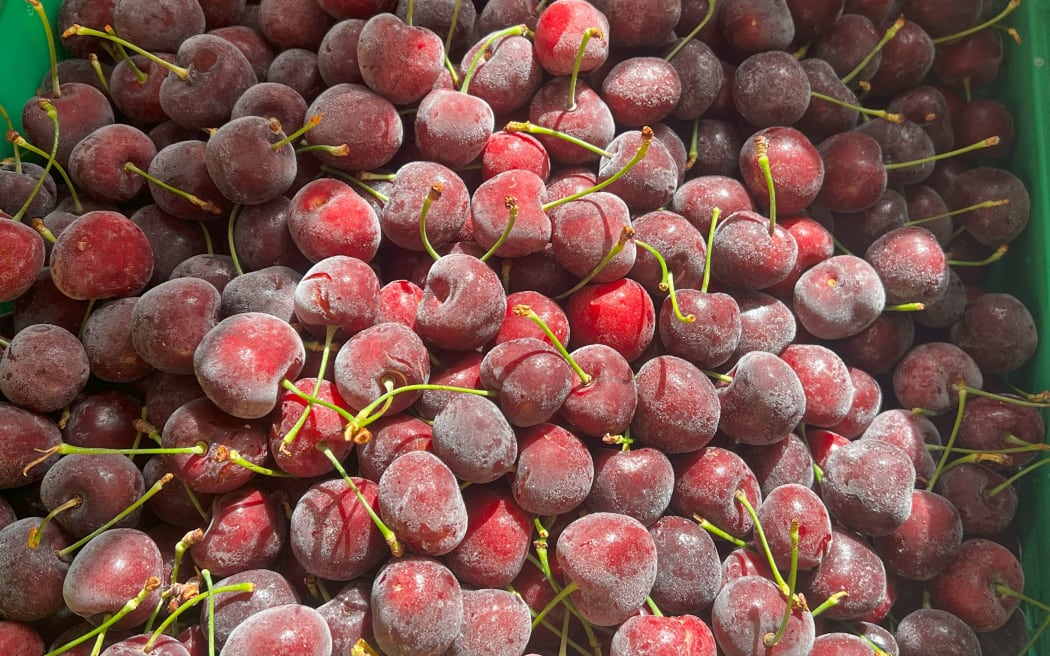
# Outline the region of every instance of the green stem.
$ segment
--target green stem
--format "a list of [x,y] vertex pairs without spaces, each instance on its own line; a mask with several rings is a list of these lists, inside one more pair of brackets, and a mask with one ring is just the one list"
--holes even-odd
[[532,123],[528,121],[521,122],[515,121],[511,121],[506,124],[504,130],[511,133],[522,132],[547,136],[558,138],[580,147],[601,157],[612,158],[612,153],[564,132],[541,126]]
[[151,577],[147,580],[139,593],[134,597],[128,600],[120,610],[110,616],[101,624],[93,629],[56,649],[49,652],[44,656],[58,656],[91,639],[103,633],[118,622],[124,617],[137,609],[150,593],[160,586],[160,580],[155,577]]
[[853,70],[840,80],[844,84],[849,84],[871,61],[891,39],[895,37],[897,33],[905,24],[905,18],[899,17],[886,31],[880,40],[875,46],[857,65]]
[[997,145],[1000,141],[999,136],[992,136],[964,147],[941,153],[928,157],[910,161],[884,164],[884,169],[890,171],[941,160],[974,151],[990,147]]
[[526,25],[520,24],[493,33],[481,46],[475,54],[465,74],[461,85],[459,89],[462,93],[467,93],[471,82],[481,61],[485,58],[493,44],[498,40],[506,37],[527,35],[531,32]]
[[566,111],[575,111],[576,107],[575,93],[581,65],[586,46],[592,38],[597,38],[604,41],[604,35],[601,29],[594,27],[585,29],[575,56],[573,69],[569,79],[569,86],[565,106]]
[[52,103],[46,100],[40,100],[39,105],[45,112],[53,127],[53,138],[52,149],[47,159],[43,170],[20,209],[12,217],[13,221],[20,222],[32,202],[39,192],[48,176],[51,169],[55,164],[59,142],[59,123],[56,109]]
[[432,384],[413,384],[396,387],[392,387],[356,414],[346,428],[346,435],[353,436],[384,415],[382,410],[376,413],[377,408],[385,404],[388,405],[392,398],[398,394],[406,392],[434,390],[466,393],[489,397],[495,396],[493,392],[481,389]]
[[[301,137],[307,132],[317,126],[322,121],[322,115],[318,114],[311,117],[304,125],[294,132],[285,136],[284,138],[271,145],[272,150],[276,151],[280,150],[283,146],[291,144],[292,142]],[[277,125],[277,130],[281,130],[280,123],[274,120]]]
[[1000,13],[984,22],[957,33],[932,39],[932,42],[935,46],[957,40],[975,33],[994,25],[1011,13],[1021,4],[1021,0],[1010,0],[1005,7]]
[[990,499],[1003,491],[1029,473],[1045,465],[1050,464],[1050,458],[1037,461],[1025,467],[1008,478],[998,485],[985,491],[983,496],[987,499]]
[[752,519],[755,533],[769,564],[774,579],[782,594],[790,600],[790,588],[787,582],[784,580],[777,567],[767,540],[755,510],[743,491],[738,489],[735,493],[734,497],[745,509]]
[[[324,375],[326,371],[334,337],[339,327],[335,325],[328,325],[326,331],[324,344],[321,354],[321,360],[311,397],[315,398],[319,395],[324,379]],[[305,424],[312,411],[313,403],[308,400],[305,407],[295,423],[281,441],[280,451],[286,455],[290,455],[287,448],[295,439]]]
[[281,383],[282,388],[298,396],[306,401],[329,409],[335,412],[348,422],[352,422],[355,416],[346,410],[332,403],[305,393],[298,389],[291,381],[284,379]]
[[707,239],[705,261],[702,283],[700,290],[702,293],[706,293],[709,287],[711,271],[711,260],[715,230],[721,214],[720,208],[716,207],[712,209],[712,215]]
[[[213,595],[208,595],[208,624],[207,628],[208,648],[208,656],[215,656],[215,632],[214,628],[215,606],[215,599]],[[206,568],[201,570],[201,577],[205,582],[207,591],[210,592],[214,589],[210,571]]]
[[848,591],[842,590],[831,595],[821,604],[811,611],[811,616],[815,618],[827,610],[839,604],[842,600],[848,596]]
[[899,124],[904,122],[904,115],[897,113],[891,113],[884,110],[868,108],[857,104],[846,102],[834,97],[815,91],[811,91],[810,94],[812,98],[852,110],[864,115],[883,119],[893,123]]
[[350,488],[377,528],[383,536],[393,556],[398,557],[403,556],[403,548],[395,534],[381,519],[365,498],[359,489],[328,445],[323,442],[317,448],[329,459],[333,466]]
[[51,27],[51,23],[40,1],[38,0],[26,0],[31,6],[33,10],[39,18],[44,30],[48,47],[50,62],[50,72],[53,97],[57,99],[61,97],[60,83],[58,73],[57,51],[53,32]]
[[426,232],[426,218],[432,203],[440,199],[444,186],[441,182],[432,184],[425,197],[422,205],[419,222],[419,227],[420,237],[425,251],[430,255],[433,260],[437,261],[441,257],[433,247],[430,242]]
[[612,184],[624,175],[646,156],[650,144],[655,136],[650,127],[646,126],[641,129],[641,142],[634,156],[617,172],[605,180],[598,183],[592,187],[542,205],[541,209],[546,212],[556,207],[601,190]]
[[512,310],[515,315],[521,317],[528,319],[538,326],[544,333],[550,342],[566,361],[580,380],[582,385],[585,386],[591,382],[592,376],[584,371],[573,358],[562,343],[545,322],[530,306],[523,304],[515,305]]
[[512,196],[508,196],[503,200],[509,212],[507,225],[497,240],[479,259],[482,263],[488,261],[499,249],[509,236],[516,222],[519,212],[519,206],[516,198]]
[[182,80],[186,80],[189,76],[189,70],[178,66],[159,57],[113,34],[74,24],[61,35],[65,38],[73,35],[82,36],[91,36],[110,41],[135,52],[173,73]]
[[773,647],[782,639],[788,626],[795,601],[795,592],[797,581],[799,545],[799,519],[793,519],[790,525],[789,534],[791,545],[791,559],[788,582],[789,592],[785,600],[785,612],[781,622],[775,634],[765,636],[763,640],[766,647]]
[[571,582],[560,591],[553,598],[535,617],[532,624],[533,630],[537,627],[542,619],[567,598],[570,594],[578,589],[578,585],[574,582]]
[[255,585],[251,582],[244,582],[237,584],[217,587],[196,595],[184,602],[162,622],[152,634],[143,647],[144,652],[149,653],[153,648],[154,643],[179,616],[203,600],[210,598],[214,595],[225,593],[253,593]]
[[363,180],[356,176],[325,165],[321,165],[321,170],[328,174],[341,179],[353,185],[372,196],[384,204],[389,201],[389,197],[366,184]]
[[654,616],[661,617],[665,615],[658,607],[651,597],[647,595],[646,600],[646,604],[649,608]]
[[750,545],[744,541],[728,533],[715,525],[708,520],[695,514],[692,516],[699,526],[711,534],[739,548],[746,549],[753,549]]
[[952,258],[948,258],[947,262],[950,266],[963,267],[977,267],[986,266],[999,260],[1008,252],[1008,244],[1004,243],[999,246],[994,252],[987,257],[976,261],[959,260]]
[[231,258],[237,275],[242,275],[245,273],[238,256],[234,238],[234,231],[236,222],[243,207],[241,204],[235,204],[231,211],[227,227],[227,240]]
[[1009,199],[1005,199],[983,201],[969,206],[919,219],[905,221],[904,226],[921,225],[971,211],[976,210],[993,208],[1009,204]]
[[673,59],[686,44],[697,36],[712,18],[716,7],[716,0],[708,0],[708,8],[704,17],[696,27],[682,39],[670,52],[664,59],[669,62]]
[[776,224],[776,200],[775,187],[768,156],[768,139],[764,135],[760,135],[755,138],[755,145],[757,156],[757,162],[763,173],[767,186],[767,191],[769,198],[769,233],[772,237],[774,233]]
[[116,524],[133,512],[151,498],[161,491],[164,486],[175,477],[169,473],[162,477],[138,499],[111,519],[86,536],[55,553],[60,557],[65,557],[76,551],[95,537]]
[[193,194],[177,188],[170,184],[150,174],[136,165],[128,160],[123,167],[126,172],[134,173],[142,177],[151,183],[183,199],[204,211],[215,215],[219,215],[223,212],[219,207],[210,201],[201,198]]
[[929,492],[933,490],[936,483],[944,469],[953,451],[954,444],[958,435],[963,419],[967,396],[969,388],[963,387],[958,390],[958,401],[956,417],[950,434],[935,470],[928,481],[925,489]]
[[630,226],[626,226],[622,229],[618,240],[592,270],[572,287],[568,290],[554,297],[556,301],[564,300],[590,283],[593,278],[597,276],[600,271],[606,267],[616,255],[620,253],[635,233],[634,229]]
[[97,55],[94,53],[88,53],[88,59],[93,70],[104,92],[108,96],[112,95],[111,94],[109,83],[107,78],[102,68]]

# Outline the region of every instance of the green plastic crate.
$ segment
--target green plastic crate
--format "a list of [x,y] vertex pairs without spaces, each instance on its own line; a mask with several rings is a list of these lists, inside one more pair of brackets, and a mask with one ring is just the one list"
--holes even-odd
[[[1031,221],[1026,233],[1012,245],[1008,256],[996,267],[993,281],[998,288],[1015,294],[1027,304],[1041,329],[1042,346],[1022,378],[1012,381],[1031,390],[1050,389],[1050,271],[1047,247],[1050,243],[1050,145],[1050,122],[1044,110],[1050,102],[1050,38],[1046,32],[1050,22],[1050,0],[1025,0],[1007,23],[1016,26],[1023,39],[1021,46],[1005,41],[1006,64],[993,95],[1005,100],[1013,109],[1019,138],[1008,167],[1026,181],[1032,201]],[[34,93],[48,67],[47,49],[38,20],[25,0],[0,0],[0,61],[5,62],[0,79],[0,100],[19,130],[22,104]],[[1026,593],[1050,604],[1050,489],[1050,468],[1041,468],[1021,485],[1022,515],[1021,539],[1026,576]],[[1050,654],[1050,631],[1034,646],[1032,654]],[[62,0],[42,0],[53,17]],[[1030,613],[1031,624],[1037,628],[1045,616],[1037,610]],[[5,140],[0,143],[0,158],[11,155],[11,145]]]

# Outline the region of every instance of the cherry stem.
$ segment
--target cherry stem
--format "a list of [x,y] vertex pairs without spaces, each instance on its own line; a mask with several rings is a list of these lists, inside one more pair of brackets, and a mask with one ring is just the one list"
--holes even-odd
[[776,202],[775,187],[768,156],[768,147],[769,143],[768,138],[763,135],[759,135],[755,137],[755,147],[757,155],[757,162],[763,173],[767,186],[767,190],[769,198],[769,234],[771,237],[774,233],[776,224]]
[[64,557],[76,551],[95,537],[110,528],[133,512],[151,498],[160,492],[165,485],[175,478],[172,473],[166,473],[138,499],[111,519],[100,526],[95,530],[72,544],[56,552],[59,557]]
[[777,644],[783,637],[788,626],[795,602],[795,593],[797,582],[799,546],[799,533],[800,527],[798,518],[793,518],[790,523],[789,532],[791,547],[791,557],[788,582],[789,592],[786,598],[785,611],[782,621],[776,633],[771,635],[767,634],[763,640],[765,646],[771,647]]
[[1047,614],[1042,623],[1039,627],[1028,640],[1018,653],[1018,656],[1021,656],[1028,653],[1035,645],[1039,640],[1041,636],[1050,626],[1050,614]]
[[1037,608],[1046,613],[1050,613],[1050,605],[1028,596],[1021,592],[1013,589],[1001,583],[997,583],[994,587],[995,592],[1000,595],[1011,597],[1027,603]]
[[525,304],[520,304],[513,307],[513,312],[516,316],[523,317],[530,320],[542,330],[556,350],[559,352],[579,378],[583,386],[588,385],[592,380],[592,376],[584,371],[572,357],[565,347],[543,319],[529,306]]
[[703,373],[712,379],[727,384],[733,382],[733,377],[729,375],[720,373],[712,370],[704,369]]
[[844,598],[848,597],[848,591],[842,590],[831,595],[822,603],[810,612],[811,616],[815,618],[827,610],[839,604]]
[[927,492],[932,492],[937,481],[943,472],[951,454],[962,423],[969,388],[965,387],[960,387],[957,392],[958,396],[958,402],[956,415],[951,432],[945,446],[934,472],[930,477],[925,488]]
[[110,89],[108,80],[101,66],[98,56],[94,53],[88,53],[88,60],[105,94],[108,96],[110,95]]
[[[321,359],[311,397],[316,398],[320,392],[328,362],[334,337],[339,327],[335,325],[327,325],[324,344],[321,353]],[[305,407],[295,423],[281,441],[280,451],[286,455],[290,455],[287,448],[296,438],[311,413],[314,403],[308,400]]]
[[519,211],[519,206],[516,198],[512,196],[507,196],[504,200],[505,207],[508,209],[508,220],[507,225],[497,240],[479,259],[482,262],[487,262],[499,249],[509,236],[516,222]]
[[885,306],[883,311],[900,312],[924,311],[926,307],[924,303],[918,302],[910,302],[912,303],[907,303]]
[[142,177],[151,183],[183,199],[204,211],[215,215],[219,215],[223,212],[219,207],[210,201],[202,199],[195,195],[177,188],[145,171],[129,160],[123,167],[126,172],[134,173]]
[[51,522],[54,518],[62,512],[80,506],[83,501],[82,497],[78,494],[52,509],[43,519],[38,526],[30,529],[27,545],[30,549],[35,549],[39,546],[43,531],[47,524]]
[[[953,451],[959,454],[1001,454],[1005,455],[1050,450],[1050,444],[1025,442],[1026,446],[989,450],[984,450],[960,448],[954,448]],[[924,446],[928,450],[938,451],[947,448],[939,444],[928,444]],[[1007,439],[1012,436],[1007,436]]]
[[186,80],[189,75],[189,70],[167,61],[113,34],[108,31],[104,32],[77,24],[73,25],[63,32],[62,37],[67,38],[74,35],[81,36],[91,36],[107,40],[138,53],[153,62],[169,70],[182,80]]
[[646,604],[649,608],[654,616],[661,617],[665,615],[659,608],[655,602],[651,597],[647,595],[646,600]]
[[262,466],[252,462],[243,457],[240,452],[234,449],[230,449],[223,445],[218,445],[213,458],[216,462],[229,462],[260,475],[281,478],[293,478],[290,474]]
[[569,79],[569,86],[566,101],[564,106],[566,111],[575,111],[576,107],[576,88],[581,65],[586,46],[592,38],[597,38],[604,41],[604,35],[601,29],[596,27],[590,27],[585,29],[579,46],[576,53],[572,72]]
[[[207,600],[208,608],[208,624],[207,628],[208,646],[208,652],[209,656],[215,656],[215,632],[214,628],[215,606],[215,600],[214,596],[209,595]],[[206,568],[201,570],[201,578],[205,581],[206,589],[210,592],[213,588],[213,584],[210,570]]]
[[318,443],[318,448],[330,461],[335,469],[347,484],[380,532],[394,557],[401,557],[404,552],[403,548],[394,532],[383,522],[368,502],[342,464],[325,442]]
[[455,0],[449,29],[444,42],[444,50],[446,54],[451,51],[452,42],[459,18],[461,9],[461,4],[462,0]]
[[204,533],[202,529],[198,528],[185,534],[175,545],[172,571],[170,579],[171,584],[177,584],[180,567],[186,552],[202,540]]
[[901,16],[888,28],[880,40],[866,56],[844,77],[839,80],[844,84],[849,84],[871,61],[896,34],[905,24],[905,19]]
[[1050,464],[1050,457],[1037,461],[1025,467],[1014,474],[995,487],[989,489],[984,492],[984,497],[988,499],[992,498],[1006,489],[1026,475],[1045,465]]
[[[562,198],[549,202],[540,207],[545,212],[556,207],[601,190],[612,184],[624,175],[638,163],[643,160],[654,137],[651,127],[645,126],[641,130],[641,142],[633,157],[619,170],[615,174],[591,187]],[[607,159],[612,159],[611,153]]]
[[50,75],[52,84],[53,94],[55,98],[61,98],[60,84],[58,74],[57,54],[53,31],[52,30],[50,21],[40,1],[38,0],[25,0],[30,5],[39,18],[43,27],[47,41],[50,59]]
[[661,281],[658,286],[663,291],[668,292],[674,315],[677,320],[683,323],[692,323],[696,321],[696,317],[692,314],[686,315],[682,313],[677,300],[673,273],[669,271],[665,258],[659,252],[656,248],[649,244],[640,240],[635,240],[636,246],[640,247],[651,253],[656,258],[661,270]]
[[991,136],[964,147],[941,153],[925,158],[904,162],[884,164],[884,168],[888,171],[895,170],[949,158],[977,150],[994,146],[999,144],[1000,140],[999,136]]
[[238,256],[234,238],[234,230],[237,219],[244,205],[237,204],[232,208],[227,225],[227,237],[228,247],[234,268],[237,275],[244,275],[244,270],[241,264]]
[[1005,7],[1000,13],[984,22],[957,33],[932,39],[934,46],[946,43],[971,35],[996,24],[1020,6],[1022,0],[1010,0]]
[[284,379],[281,384],[282,388],[292,393],[309,402],[329,409],[335,412],[348,422],[354,421],[354,415],[347,411],[347,410],[332,403],[308,394],[298,389],[291,380]]
[[333,156],[342,157],[349,155],[350,149],[346,143],[337,145],[319,144],[303,146],[296,149],[294,153],[299,154],[310,152],[324,152]]
[[902,114],[888,112],[884,110],[868,108],[855,104],[846,102],[834,97],[815,91],[811,91],[810,94],[812,98],[853,110],[866,115],[886,120],[890,122],[899,124],[904,122],[905,118]]
[[713,241],[716,227],[721,214],[720,208],[716,207],[712,211],[712,215],[706,245],[706,249],[704,270],[701,287],[700,289],[701,293],[706,293],[709,287],[711,272],[711,255],[713,248]]
[[[986,463],[993,463],[999,465],[1006,465],[1008,461],[1005,455],[998,453],[986,451],[975,451],[967,454],[948,463],[940,473],[941,475],[957,467],[965,464]],[[953,452],[959,453],[959,451],[953,449]]]
[[822,483],[824,474],[823,469],[815,463],[813,465],[814,478],[817,483]]
[[578,146],[601,157],[611,158],[614,156],[610,152],[566,133],[542,126],[536,125],[528,121],[511,121],[505,125],[504,130],[511,133],[522,132],[547,136],[558,138]]
[[[0,118],[2,118],[7,128],[5,135],[17,134],[12,120],[1,102],[0,104]],[[12,149],[14,164],[14,171],[18,173],[22,173],[21,158],[17,147]]]
[[1007,253],[1009,246],[1005,243],[997,247],[995,251],[987,257],[976,261],[959,260],[948,257],[947,262],[950,266],[971,267],[977,267],[989,265],[1001,259]]
[[1039,395],[1035,395],[1035,400],[1028,400],[990,392],[969,386],[961,385],[954,385],[953,389],[964,390],[969,394],[1003,402],[1021,407],[1041,409],[1044,408],[1050,408],[1050,401],[1046,400],[1038,400],[1044,398]]
[[534,618],[532,624],[534,630],[546,615],[560,604],[573,592],[578,589],[578,584],[573,581],[560,590],[553,598]]
[[433,390],[466,393],[488,397],[495,396],[493,392],[487,390],[425,383],[406,385],[394,387],[392,381],[386,378],[387,390],[364,408],[353,418],[346,428],[345,434],[356,442],[355,436],[369,425],[383,416],[385,409],[375,412],[382,404],[388,407],[394,396],[406,392]]
[[781,592],[788,599],[789,607],[791,602],[790,594],[791,589],[787,582],[784,580],[777,567],[763,529],[753,506],[747,498],[743,490],[738,489],[733,496],[745,509],[752,519],[755,533],[766,557],[775,581]]
[[181,482],[192,504],[205,522],[209,521],[210,517],[201,504],[194,490],[186,482]]
[[697,117],[693,122],[685,169],[687,171],[691,170],[699,156],[698,149],[699,129],[701,118]]
[[633,228],[629,226],[624,226],[617,241],[593,269],[572,287],[568,290],[552,298],[559,301],[567,298],[584,287],[605,268],[612,259],[622,251],[628,241],[632,239],[635,232]]
[[[287,135],[279,141],[271,145],[272,150],[277,151],[294,141],[321,123],[322,117],[321,113],[313,116],[300,128],[291,134]],[[280,130],[280,125],[277,121],[278,130]]]
[[712,18],[714,14],[716,6],[716,0],[708,0],[708,6],[706,14],[696,27],[675,45],[675,47],[664,57],[665,61],[670,62],[686,44],[697,36]]
[[225,593],[252,593],[255,586],[251,581],[214,588],[202,593],[195,595],[183,603],[164,620],[151,635],[141,650],[147,653],[151,651],[155,642],[171,624],[175,622],[180,615],[202,601],[214,595]]
[[[350,183],[374,197],[384,204],[389,201],[389,197],[363,182],[364,179],[388,179],[386,178],[372,178],[374,174],[370,174],[366,172],[359,173],[355,176],[333,168],[326,165],[322,165],[321,170],[326,173],[337,177]],[[366,174],[371,177],[365,178]]]
[[419,227],[420,237],[425,251],[436,261],[441,258],[436,251],[431,244],[426,233],[426,218],[432,203],[440,199],[444,186],[442,182],[435,182],[429,189],[424,198],[420,214]]
[[26,465],[23,469],[23,475],[28,476],[28,472],[37,465],[45,461],[55,454],[64,455],[74,454],[85,455],[107,455],[112,454],[133,456],[140,455],[178,455],[182,454],[195,455],[203,455],[207,453],[207,445],[201,441],[192,447],[147,448],[131,449],[122,449],[95,447],[82,447],[62,442],[45,450],[37,450],[42,456]]
[[836,237],[832,234],[831,238],[834,246],[843,253],[847,255],[854,255],[852,251],[848,248]]
[[602,438],[602,442],[605,444],[621,446],[621,451],[628,452],[635,441],[629,435],[629,426],[628,429],[624,431],[624,434],[616,434],[606,433]]
[[906,226],[920,225],[975,210],[993,208],[1009,204],[1009,199],[1003,199],[983,201],[966,207],[919,219],[907,221],[902,225]]
[[148,595],[158,588],[161,583],[157,577],[150,577],[136,596],[128,600],[120,610],[108,617],[103,623],[82,635],[54,650],[49,652],[44,656],[57,656],[68,651],[92,638],[105,632],[124,617],[138,608]]
[[407,0],[407,5],[405,23],[409,26],[413,26],[414,0]]
[[21,221],[32,202],[38,194],[51,169],[55,164],[59,142],[59,125],[57,111],[51,102],[45,99],[41,99],[38,104],[45,112],[53,126],[53,140],[51,152],[47,158],[44,168],[20,209],[11,218],[17,222]]
[[[472,80],[480,63],[491,55],[490,49],[496,41],[505,37],[518,36],[524,36],[532,33],[525,24],[520,24],[493,33],[482,45],[475,54],[465,74],[459,89],[461,93],[467,93]],[[449,49],[446,45],[446,51]]]
[[746,542],[730,534],[701,516],[694,514],[693,517],[695,521],[697,521],[699,526],[711,534],[739,548],[750,550],[754,548]]

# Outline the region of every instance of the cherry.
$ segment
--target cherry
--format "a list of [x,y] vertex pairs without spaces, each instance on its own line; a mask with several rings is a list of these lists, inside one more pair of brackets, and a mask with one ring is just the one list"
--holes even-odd
[[[686,654],[690,656],[714,656],[717,652],[715,639],[708,625],[695,616],[689,614],[675,617],[641,616],[631,617],[618,628],[612,639],[610,654],[616,656],[625,656],[629,654],[645,654],[651,656],[660,656],[664,654]],[[686,651],[680,651],[682,646],[686,647]]]
[[[595,7],[582,0],[556,0],[544,9],[536,23],[534,45],[535,56],[546,71],[555,76],[567,76],[576,69],[574,63],[584,38],[584,32],[590,28],[597,28],[599,34],[608,34],[611,26],[605,15]],[[609,42],[603,38],[591,38],[586,41],[578,67],[579,72],[588,73],[604,63],[609,51]]]
[[727,4],[721,11],[721,32],[731,50],[739,56],[745,56],[755,53],[786,50],[795,38],[795,25],[786,0],[738,0]]
[[279,656],[293,649],[304,656],[324,656],[331,653],[332,645],[331,632],[324,618],[313,608],[297,604],[290,604],[265,609],[247,618],[230,632],[222,651],[229,656]]
[[415,124],[416,145],[424,157],[455,168],[461,168],[469,164],[479,157],[494,129],[494,111],[484,99],[458,91],[446,89],[434,89],[425,95],[417,108]]
[[[786,614],[785,609],[793,602],[784,599],[781,592],[775,583],[763,577],[751,575],[733,579],[724,586],[715,599],[712,609],[712,630],[716,640],[727,655],[740,656],[753,653],[768,654],[809,654],[815,638],[815,631],[812,615],[806,610],[791,608]],[[786,616],[787,620],[786,628],[773,646],[766,643],[774,636]],[[748,622],[733,621],[742,615],[754,618]]]
[[12,338],[0,357],[0,391],[8,401],[35,412],[51,412],[67,406],[87,384],[90,373],[88,357],[84,348],[75,335],[63,328],[50,324],[37,324],[26,327]]
[[795,285],[793,306],[799,322],[810,334],[823,339],[838,339],[858,333],[873,322],[883,310],[885,303],[885,292],[876,272],[865,260],[849,255],[838,255],[819,263],[802,273]]
[[338,146],[345,144],[350,152],[335,154],[319,150],[311,153],[324,164],[343,171],[375,170],[390,162],[402,145],[404,134],[402,121],[393,103],[362,84],[340,83],[325,90],[312,101],[307,109],[307,116],[321,115],[328,118],[315,128],[306,133],[305,139],[310,146]]
[[874,544],[888,570],[900,576],[916,580],[929,580],[941,572],[956,555],[963,539],[963,525],[958,511],[949,499],[925,490],[915,490],[912,494],[911,513],[904,523],[888,535],[875,538]]
[[288,519],[273,495],[255,486],[243,485],[214,499],[210,512],[210,521],[200,541],[192,547],[194,562],[221,577],[225,577],[247,570],[265,568],[273,563],[288,540]]
[[970,654],[983,653],[974,630],[954,614],[935,608],[921,608],[913,611],[900,620],[895,633],[901,656],[924,654],[935,656],[953,654]]
[[122,214],[115,211],[98,210],[85,213],[62,231],[52,251],[50,260],[52,280],[64,295],[80,300],[114,298],[133,295],[143,289],[149,281],[153,268],[153,251],[143,231]]
[[701,370],[686,360],[674,356],[667,355],[651,358],[637,372],[638,406],[631,424],[631,435],[644,445],[669,453],[687,453],[696,451],[707,445],[720,425],[720,404],[722,397]]
[[[517,458],[517,441],[511,425],[498,406],[485,398],[470,394],[457,394],[434,416],[432,448],[435,454],[444,461],[458,478],[476,484],[483,484],[499,479],[510,470]],[[484,362],[481,368],[484,376],[485,368]]]
[[[287,210],[287,228],[295,245],[307,259],[315,263],[332,256],[345,256],[354,257],[365,262],[371,260],[378,250],[381,236],[381,225],[375,210],[345,182],[332,178],[320,178],[305,185],[295,193]],[[307,133],[307,138],[318,131],[319,127]]]
[[468,521],[466,533],[462,541],[450,552],[442,557],[443,562],[463,582],[479,588],[497,588],[508,585],[519,575],[526,561],[531,543],[532,528],[531,515],[525,511],[515,502],[510,493],[500,486],[472,485],[463,491],[464,502],[467,509]]
[[[610,626],[622,623],[642,606],[654,583],[657,571],[657,553],[654,540],[642,524],[627,515],[597,511],[570,522],[558,537],[555,548],[556,557],[570,583],[562,591],[573,589],[571,596],[577,609],[587,621],[600,626]],[[630,551],[632,558],[623,560],[622,553]]]
[[527,512],[537,515],[555,515],[567,513],[583,503],[593,485],[594,473],[594,463],[591,455],[581,440],[571,432],[555,424],[545,423],[518,431],[518,460],[515,471],[511,474],[510,485],[514,500]]
[[[737,67],[732,85],[733,103],[740,115],[751,124],[760,127],[791,125],[801,118],[809,105],[811,89],[807,75],[798,60],[787,52],[780,50],[768,50],[752,54]],[[743,3],[737,2],[730,6],[734,7]]]
[[383,561],[389,553],[383,537],[362,504],[376,505],[378,489],[374,482],[364,479],[355,479],[355,486],[363,493],[363,502],[344,481],[334,479],[314,484],[298,501],[290,517],[289,544],[296,559],[311,574],[327,579],[343,581],[355,579]]
[[373,628],[377,645],[386,653],[443,653],[455,640],[462,628],[464,613],[461,587],[451,571],[437,561],[423,556],[408,556],[387,563],[379,570],[372,585],[371,600]]
[[629,362],[641,356],[650,343],[655,330],[655,312],[651,299],[640,284],[630,279],[621,279],[616,281],[586,286],[570,296],[566,302],[566,312],[571,330],[571,344],[574,348],[590,344],[603,344],[617,351]]
[[496,656],[524,653],[532,631],[530,609],[524,600],[517,594],[498,589],[463,590],[463,623],[459,634],[453,642],[447,653],[454,655],[467,654],[492,649],[497,643],[500,648],[491,652]]
[[[468,523],[467,511],[454,474],[445,463],[429,451],[410,451],[396,458],[383,473],[379,481],[378,498],[378,512],[384,521],[407,548],[419,554],[434,556],[450,553],[464,538]],[[381,576],[376,579],[378,585]]]
[[720,447],[709,446],[675,460],[676,483],[670,506],[679,514],[685,516],[698,516],[710,522],[733,537],[746,537],[754,527],[752,518],[736,500],[734,494],[735,490],[743,490],[751,504],[757,507],[762,499],[757,479],[743,459],[734,452]]
[[881,536],[891,533],[907,520],[912,510],[912,492],[915,481],[915,469],[907,453],[890,442],[872,439],[860,439],[833,450],[823,466],[824,474],[821,480],[822,496],[831,516],[846,527],[868,535]]
[[963,541],[956,556],[937,577],[930,582],[929,587],[932,606],[952,613],[976,631],[991,631],[1006,623],[1018,605],[1019,599],[1011,592],[1023,589],[1024,577],[1016,557],[1004,546],[983,538],[973,538]]
[[803,418],[806,408],[805,392],[798,376],[788,363],[770,352],[752,351],[740,358],[728,374],[728,380],[718,382],[716,389],[721,408],[719,429],[739,442],[755,445],[771,444],[784,439]]

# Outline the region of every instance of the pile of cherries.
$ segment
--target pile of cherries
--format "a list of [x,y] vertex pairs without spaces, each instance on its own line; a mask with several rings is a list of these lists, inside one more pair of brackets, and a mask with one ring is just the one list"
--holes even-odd
[[65,0],[53,33],[37,0],[27,1],[72,57],[59,63],[21,110],[24,132],[7,132],[17,154],[0,167],[0,297],[13,308],[0,323],[0,653],[190,656],[745,655],[1018,655],[1034,645],[1050,605],[1025,594],[1014,525],[1018,478],[1046,464],[1043,413],[1050,396],[1009,385],[1039,343],[1032,315],[1015,296],[982,290],[983,273],[1025,229],[1031,208],[1024,184],[999,164],[1016,139],[1009,108],[980,94],[999,74],[1016,0],[317,0]]

